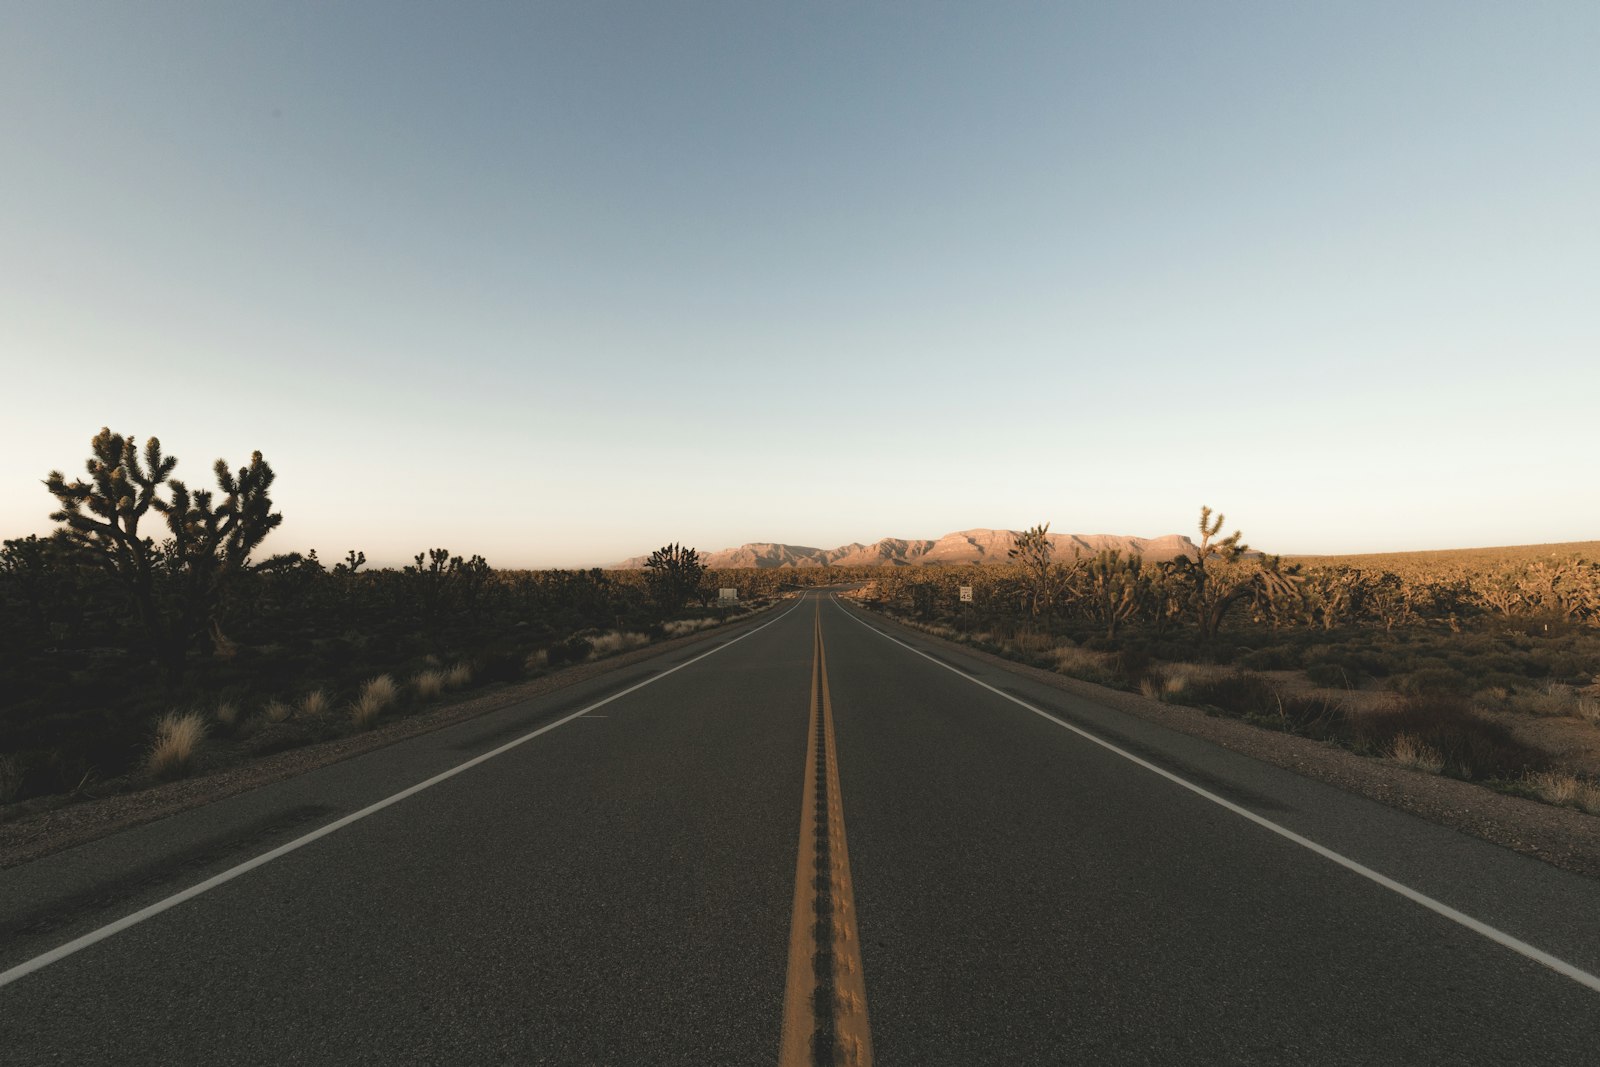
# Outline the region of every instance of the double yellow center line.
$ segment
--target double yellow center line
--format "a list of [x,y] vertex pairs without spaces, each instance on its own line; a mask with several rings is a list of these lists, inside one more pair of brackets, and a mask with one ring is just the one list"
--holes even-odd
[[819,601],[815,618],[810,716],[779,1067],[821,1067],[827,1065],[870,1067],[872,1057],[863,972],[847,848]]

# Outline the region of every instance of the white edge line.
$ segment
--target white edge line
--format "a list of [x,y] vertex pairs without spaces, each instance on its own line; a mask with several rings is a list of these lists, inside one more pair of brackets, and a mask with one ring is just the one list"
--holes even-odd
[[844,608],[835,595],[834,604],[847,617],[880,636],[1035,714],[1276,834],[1428,909],[1441,916],[1595,991],[1600,992],[1599,977],[1403,884],[1257,814],[1058,717],[965,673],[878,629]]
[[469,760],[205,880],[0,973],[0,988],[48,966],[317,840],[331,834],[504,753],[524,743],[715,654],[776,623],[801,606],[798,602],[788,611],[708,651]]

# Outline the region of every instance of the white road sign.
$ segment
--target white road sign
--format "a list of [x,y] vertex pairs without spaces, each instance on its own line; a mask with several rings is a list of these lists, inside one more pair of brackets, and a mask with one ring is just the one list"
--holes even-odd
[[961,586],[959,589],[961,602],[973,602],[973,587],[969,586]]

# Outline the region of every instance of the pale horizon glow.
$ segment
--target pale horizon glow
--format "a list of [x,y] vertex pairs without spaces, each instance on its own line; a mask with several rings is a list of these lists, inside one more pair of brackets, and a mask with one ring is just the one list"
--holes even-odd
[[1600,540],[1600,437],[1600,5],[1572,3],[890,5],[818,4],[342,5],[36,4],[10,11],[0,49],[0,343],[7,389],[0,439],[0,538],[50,532],[47,472],[78,473],[99,427],[161,440],[192,487],[259,448],[279,475],[273,498],[286,519],[257,555],[315,549],[329,565],[353,547],[390,566],[436,545],[504,567],[604,566],[675,540],[710,552],[758,540],[819,547],[1049,522],[1057,533],[1192,534],[1203,503],[1270,553],[1332,554]]

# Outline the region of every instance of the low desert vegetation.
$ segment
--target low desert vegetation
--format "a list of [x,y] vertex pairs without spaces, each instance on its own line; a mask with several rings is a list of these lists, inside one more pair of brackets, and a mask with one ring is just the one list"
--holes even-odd
[[591,640],[591,655],[597,658],[645,646],[650,643],[650,638],[647,634],[635,632],[612,631],[598,636]]
[[681,637],[719,624],[720,620],[714,617],[700,617],[670,621],[663,624],[662,629],[665,635],[669,638]]
[[1527,776],[1526,787],[1531,794],[1549,804],[1574,807],[1591,814],[1600,815],[1600,780],[1586,778],[1560,771],[1548,771]]
[[266,722],[273,724],[281,723],[290,719],[294,713],[293,707],[284,701],[277,699],[271,699],[263,708],[263,717]]
[[381,714],[394,704],[399,695],[399,688],[391,676],[384,674],[368,680],[362,687],[350,710],[351,718],[357,729],[366,730],[372,728]]
[[1438,752],[1411,734],[1402,733],[1396,735],[1390,746],[1390,755],[1393,760],[1401,765],[1429,773],[1439,774],[1444,768],[1444,759]]
[[446,673],[432,666],[418,673],[413,680],[413,686],[419,699],[425,702],[437,699],[445,690]]
[[[1553,731],[1600,727],[1600,544],[1521,550],[1290,560],[1253,553],[1236,532],[1224,538],[1222,519],[1203,508],[1193,556],[1151,563],[1109,552],[1095,557],[1052,558],[1046,525],[1020,534],[1009,566],[880,569],[859,596],[863,603],[924,630],[1069,676],[1344,746],[1360,753],[1544,799],[1563,773],[1585,783],[1600,767],[1567,765],[1571,752],[1593,746],[1564,743]],[[972,602],[962,603],[957,586],[973,587]]]
[[213,713],[217,723],[224,730],[230,732],[234,730],[239,726],[241,719],[241,712],[238,704],[230,700],[225,700],[216,705]]
[[149,775],[161,780],[170,780],[186,776],[193,770],[202,744],[208,732],[205,719],[199,712],[169,712],[157,722],[155,737],[149,749],[145,766]]
[[[53,473],[45,480],[56,504],[57,534],[6,540],[0,554],[0,753],[18,767],[13,801],[113,791],[142,780],[151,736],[168,708],[201,708],[213,731],[209,763],[310,743],[354,729],[354,717],[331,713],[363,703],[362,684],[379,674],[406,680],[401,699],[387,705],[384,715],[412,712],[437,699],[430,681],[410,684],[430,670],[443,672],[443,691],[511,682],[631,646],[642,636],[661,640],[684,615],[713,624],[733,614],[715,601],[718,587],[736,587],[743,605],[772,603],[786,584],[816,582],[827,576],[767,571],[708,572],[691,547],[666,545],[643,570],[496,571],[480,556],[427,548],[402,567],[373,567],[357,549],[328,566],[313,551],[258,555],[263,540],[283,521],[273,503],[275,472],[258,452],[242,464],[214,466],[215,486],[204,494],[180,483],[175,461],[154,438],[144,442],[106,430],[94,436],[81,477]],[[250,693],[311,694],[266,705],[254,719]],[[122,487],[141,487],[125,508]],[[237,708],[232,727],[220,704]]]

